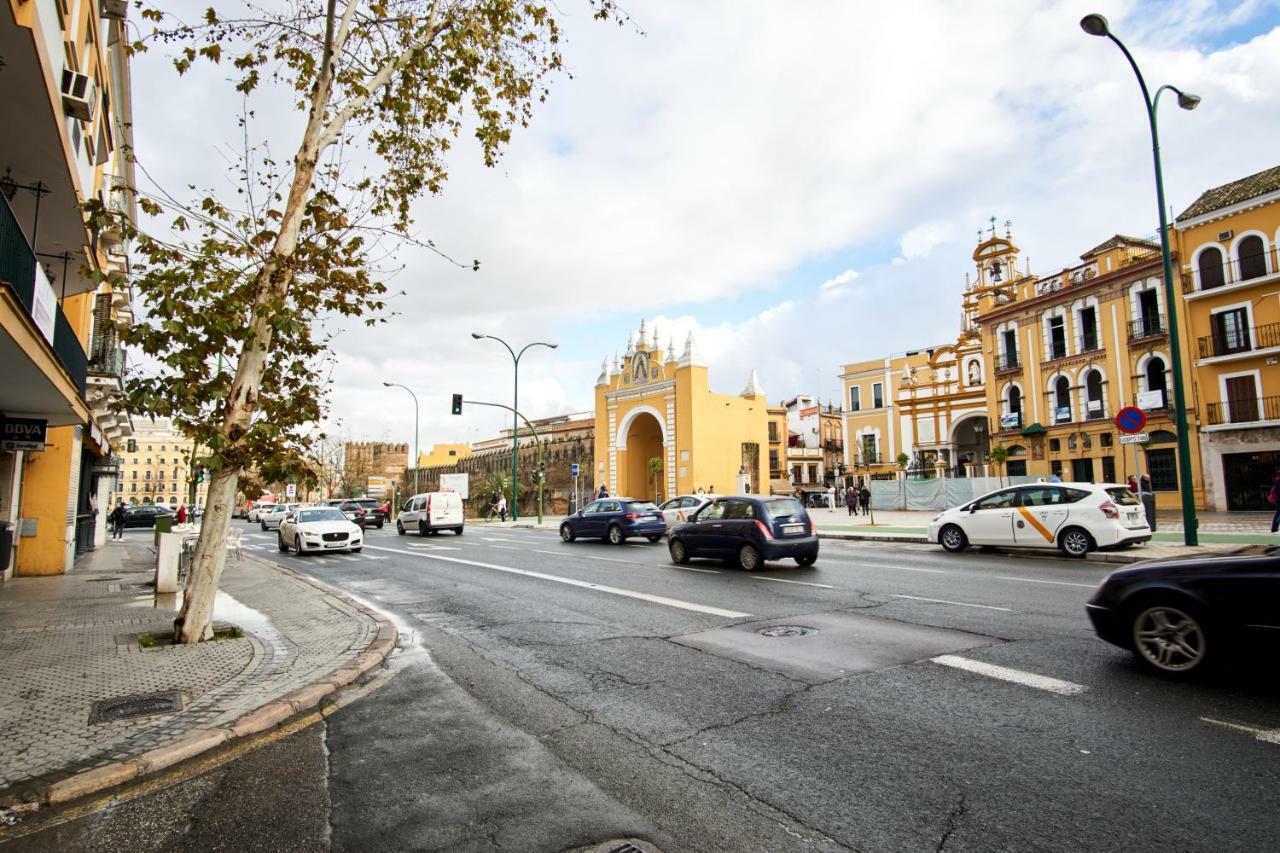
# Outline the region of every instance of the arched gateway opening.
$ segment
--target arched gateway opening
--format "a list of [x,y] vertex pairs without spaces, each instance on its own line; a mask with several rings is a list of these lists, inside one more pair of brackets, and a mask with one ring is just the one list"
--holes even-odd
[[[657,417],[647,411],[639,411],[623,425],[623,433],[619,442],[618,491],[620,495],[643,499],[656,500],[662,484],[666,478],[666,462],[662,427]],[[650,460],[657,458],[663,465],[656,478],[650,468]]]

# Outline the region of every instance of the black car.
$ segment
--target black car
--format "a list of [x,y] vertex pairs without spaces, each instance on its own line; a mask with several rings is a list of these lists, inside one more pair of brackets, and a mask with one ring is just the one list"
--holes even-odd
[[684,564],[692,557],[713,557],[732,560],[748,572],[761,569],[766,561],[794,558],[801,567],[813,566],[819,553],[819,542],[814,525],[798,499],[789,497],[736,496],[714,499],[688,521],[673,528],[669,538],[669,549],[673,563]]
[[1174,676],[1190,676],[1224,660],[1230,651],[1253,651],[1263,645],[1280,645],[1280,546],[1256,546],[1236,555],[1147,562],[1109,574],[1085,607],[1099,637],[1134,653],[1142,664],[1161,673]]
[[175,513],[167,507],[156,505],[127,506],[125,510],[124,527],[129,528],[147,528],[154,527],[158,516],[165,516],[172,517]]
[[661,510],[651,501],[620,497],[610,497],[595,501],[576,513],[567,517],[560,526],[560,534],[563,541],[572,542],[578,537],[603,538],[614,544],[623,544],[629,536],[644,536],[651,542],[657,542],[666,531],[666,524]]

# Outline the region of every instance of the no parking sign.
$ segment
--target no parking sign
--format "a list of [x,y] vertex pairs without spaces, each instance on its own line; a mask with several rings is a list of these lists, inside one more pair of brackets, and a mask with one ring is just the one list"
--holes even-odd
[[1115,424],[1121,432],[1128,434],[1140,432],[1146,426],[1147,418],[1143,411],[1133,406],[1128,406],[1121,409],[1115,417]]

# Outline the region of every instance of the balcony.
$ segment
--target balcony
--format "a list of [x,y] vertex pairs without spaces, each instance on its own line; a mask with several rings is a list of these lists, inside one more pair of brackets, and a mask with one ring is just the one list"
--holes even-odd
[[842,451],[844,447],[844,442],[837,440],[828,440],[823,443],[823,449],[830,452],[835,452]]
[[1019,356],[1017,352],[1011,353],[1001,353],[997,359],[995,369],[995,375],[1000,376],[1020,371],[1021,367]]
[[1203,359],[1242,354],[1280,347],[1280,323],[1272,323],[1250,328],[1234,330],[1220,330],[1209,336],[1203,336],[1198,339],[1199,357]]
[[1128,341],[1131,343],[1152,338],[1166,336],[1167,332],[1163,322],[1163,318],[1157,315],[1144,317],[1129,321],[1127,325],[1128,333]]
[[1232,401],[1206,404],[1209,426],[1217,426],[1229,424],[1250,424],[1280,421],[1280,395],[1255,398],[1243,398]]
[[1225,288],[1230,289],[1255,283],[1262,283],[1280,278],[1280,256],[1277,252],[1277,247],[1273,244],[1262,253],[1246,257],[1243,261],[1235,259],[1228,260],[1220,266],[1212,266],[1181,274],[1183,293],[1197,295]]
[[88,373],[99,376],[122,377],[124,373],[126,364],[126,356],[125,351],[121,346],[99,352],[88,362]]
[[[86,388],[87,360],[84,350],[56,300],[32,249],[20,228],[7,200],[0,196],[0,282],[10,290],[24,309],[29,319],[40,330],[57,358],[67,372],[82,399]],[[48,318],[52,313],[52,323]]]

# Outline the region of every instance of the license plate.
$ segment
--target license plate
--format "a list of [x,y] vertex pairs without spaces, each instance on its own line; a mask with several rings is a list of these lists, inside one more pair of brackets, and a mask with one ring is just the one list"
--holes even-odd
[[347,547],[347,543],[343,542],[341,543],[325,543],[324,547],[329,548],[342,548]]
[[785,524],[782,528],[784,534],[790,534],[803,533],[805,530],[805,525],[801,524]]

